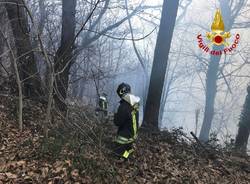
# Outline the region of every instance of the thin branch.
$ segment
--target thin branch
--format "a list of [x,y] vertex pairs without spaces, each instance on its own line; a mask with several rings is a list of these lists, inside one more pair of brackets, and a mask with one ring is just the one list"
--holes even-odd
[[140,38],[128,38],[124,37],[124,38],[112,36],[108,34],[104,34],[100,32],[88,29],[84,29],[84,30],[88,30],[87,31],[95,33],[101,36],[105,36],[112,39],[119,40],[134,41],[139,41],[144,39],[148,37],[156,30],[158,26],[156,26],[156,27],[149,32],[149,33],[144,36]]

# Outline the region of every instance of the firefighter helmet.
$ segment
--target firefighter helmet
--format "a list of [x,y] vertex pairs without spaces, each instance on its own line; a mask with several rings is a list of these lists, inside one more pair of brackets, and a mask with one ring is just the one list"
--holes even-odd
[[117,91],[117,93],[119,97],[125,96],[123,95],[131,92],[131,88],[129,84],[123,83],[122,83],[118,86]]

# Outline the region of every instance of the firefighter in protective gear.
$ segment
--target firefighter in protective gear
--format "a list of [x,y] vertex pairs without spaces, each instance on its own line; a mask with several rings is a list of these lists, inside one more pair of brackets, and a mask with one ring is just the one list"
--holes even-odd
[[118,87],[117,89],[117,93],[121,99],[120,102],[117,113],[115,113],[114,118],[114,124],[118,127],[117,136],[115,141],[116,145],[115,150],[116,155],[123,158],[127,159],[132,152],[134,151],[132,147],[133,142],[136,140],[138,131],[139,124],[138,119],[139,121],[139,104],[140,98],[135,96],[131,93],[131,89],[129,85],[125,83],[121,83]]
[[102,111],[103,111],[105,116],[107,116],[107,114],[108,110],[107,112],[108,105],[107,96],[104,92],[99,98],[99,106]]
[[105,115],[103,116],[107,116],[108,112],[108,105],[107,96],[104,92],[103,94],[99,96],[98,101],[98,107],[96,109],[96,115],[100,114],[98,113],[101,112]]

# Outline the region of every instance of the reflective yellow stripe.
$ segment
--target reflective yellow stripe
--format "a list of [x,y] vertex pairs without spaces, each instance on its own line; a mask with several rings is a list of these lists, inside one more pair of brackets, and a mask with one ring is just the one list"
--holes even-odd
[[131,149],[128,151],[130,155],[132,153],[134,152],[134,149]]
[[134,134],[133,138],[135,139],[137,136],[137,129],[136,116],[136,110],[133,110],[132,113],[132,121]]
[[115,141],[116,142],[120,144],[128,144],[133,142],[135,140],[131,138],[130,139],[120,136],[118,136]]
[[131,150],[126,150],[123,154],[122,156],[127,159],[129,155],[133,152],[134,152],[134,149],[129,149]]
[[128,141],[130,139],[120,136],[118,136],[118,139],[124,141]]
[[128,157],[130,153],[126,150],[123,154],[122,156],[125,158],[129,158]]

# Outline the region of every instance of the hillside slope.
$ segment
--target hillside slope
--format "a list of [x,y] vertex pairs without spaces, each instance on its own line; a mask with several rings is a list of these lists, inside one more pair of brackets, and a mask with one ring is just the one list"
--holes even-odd
[[[91,125],[87,125],[90,129],[80,130],[69,128],[54,127],[50,132],[50,138],[45,141],[42,135],[40,125],[44,117],[43,108],[35,103],[29,102],[30,108],[26,109],[23,116],[26,118],[24,131],[19,133],[13,113],[14,105],[10,98],[3,98],[0,101],[0,183],[98,183],[186,183],[194,183],[198,184],[207,183],[236,183],[245,184],[250,183],[250,157],[241,158],[235,157],[230,154],[217,149],[213,149],[208,146],[204,148],[177,129],[170,132],[160,132],[151,133],[141,130],[139,138],[136,144],[136,151],[129,161],[122,162],[113,157],[110,147],[115,133],[115,127],[110,123],[95,123],[93,120]],[[80,122],[83,124],[87,122]]]

